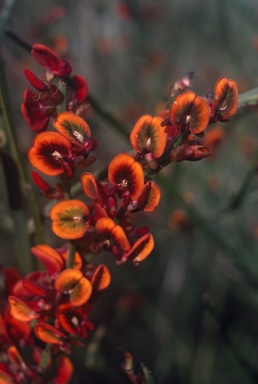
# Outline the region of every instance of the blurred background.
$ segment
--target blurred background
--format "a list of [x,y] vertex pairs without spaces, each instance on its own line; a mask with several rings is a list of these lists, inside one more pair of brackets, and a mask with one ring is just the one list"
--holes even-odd
[[[136,371],[140,371],[142,362],[152,372],[155,384],[258,384],[258,192],[257,188],[258,120],[258,108],[244,107],[229,122],[209,127],[203,139],[213,152],[212,156],[199,162],[172,163],[154,180],[162,187],[162,199],[158,208],[151,214],[134,215],[137,225],[147,224],[155,238],[155,249],[146,261],[138,267],[128,264],[118,267],[110,254],[99,256],[98,260],[106,263],[112,272],[112,283],[93,309],[92,320],[95,324],[95,331],[87,338],[86,347],[74,353],[73,358],[76,369],[73,382],[92,384],[129,382],[121,368],[125,350],[133,354]],[[30,55],[29,47],[36,43],[45,44],[72,65],[74,74],[84,75],[88,83],[92,106],[88,113],[88,122],[95,137],[99,140],[98,159],[92,170],[104,168],[115,154],[130,150],[129,133],[137,119],[143,114],[157,114],[163,109],[173,83],[194,70],[193,90],[201,96],[213,91],[215,82],[223,76],[237,80],[240,94],[258,86],[258,3],[254,0],[159,0],[93,0],[19,0],[14,3],[6,33],[2,36],[1,53],[5,67],[18,143],[26,168],[30,171],[26,154],[33,136],[19,112],[24,90],[28,85],[22,71],[27,67],[40,77],[44,73]],[[0,213],[0,258],[3,265],[15,264],[15,234],[5,192],[1,190]],[[56,246],[57,241],[54,237],[49,240]],[[7,2],[1,0],[0,11]],[[42,209],[46,203],[39,199]]]

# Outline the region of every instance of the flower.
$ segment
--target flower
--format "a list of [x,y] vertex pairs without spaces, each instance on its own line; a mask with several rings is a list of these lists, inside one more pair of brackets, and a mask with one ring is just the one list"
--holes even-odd
[[29,160],[33,166],[43,173],[50,176],[55,176],[63,174],[67,176],[67,177],[71,177],[73,172],[73,162],[71,158],[71,144],[69,140],[59,133],[55,132],[42,132],[37,135],[34,139],[32,148],[29,149],[28,156]]
[[136,201],[141,193],[144,183],[144,177],[143,170],[139,162],[135,161],[131,155],[123,153],[116,156],[110,163],[108,169],[108,178],[112,184],[116,186],[118,191],[120,191],[129,194],[130,198]]
[[212,122],[220,121],[224,122],[229,120],[231,116],[235,114],[237,110],[238,104],[238,87],[236,81],[234,80],[223,77],[218,80],[215,85],[214,90],[213,113],[213,117]]
[[176,126],[181,130],[185,127],[189,129],[192,134],[198,134],[204,131],[207,126],[209,122],[210,115],[210,111],[208,103],[203,99],[190,90],[186,92],[178,95],[175,99],[171,105],[170,110],[170,120],[172,124]]
[[55,234],[60,237],[64,239],[78,239],[82,237],[85,233],[89,227],[88,221],[87,221],[89,214],[89,210],[88,206],[79,200],[66,200],[56,204],[52,209],[50,213],[50,217],[52,220],[52,229]]
[[48,82],[55,76],[62,77],[67,77],[71,74],[72,68],[68,62],[59,58],[52,50],[45,46],[40,44],[34,44],[31,53],[33,57],[46,71],[46,76]]

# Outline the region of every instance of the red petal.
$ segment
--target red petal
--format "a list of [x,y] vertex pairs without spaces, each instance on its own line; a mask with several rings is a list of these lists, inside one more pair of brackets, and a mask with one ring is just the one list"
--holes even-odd
[[32,254],[38,258],[46,268],[49,274],[51,275],[55,273],[60,272],[64,264],[62,258],[58,252],[54,249],[48,245],[42,244],[31,248],[31,250]]
[[51,72],[57,76],[61,77],[65,77],[70,75],[72,70],[71,66],[65,61],[58,58],[58,57],[52,50],[45,46],[40,44],[34,44],[31,52],[34,59],[41,65],[46,69],[50,69]]
[[83,77],[79,75],[75,75],[74,77],[73,75],[73,83],[74,91],[73,98],[76,103],[80,104],[85,101],[88,95],[88,86],[86,81]]
[[73,372],[73,366],[69,358],[65,356],[60,356],[59,358],[59,362],[57,375],[54,381],[54,384],[68,384],[72,376]]
[[50,185],[35,171],[32,171],[31,174],[32,179],[35,185],[42,191],[47,192],[51,190],[52,189]]
[[47,113],[45,108],[37,101],[34,100],[35,96],[36,97],[32,91],[28,89],[26,89],[24,93],[24,101],[21,106],[21,112],[23,116],[24,119],[28,125],[34,132],[38,132],[42,131],[46,129],[50,118],[51,113]]
[[39,91],[43,92],[48,90],[48,86],[34,74],[34,73],[27,69],[26,70],[25,68],[24,73],[27,79],[33,87],[37,89]]

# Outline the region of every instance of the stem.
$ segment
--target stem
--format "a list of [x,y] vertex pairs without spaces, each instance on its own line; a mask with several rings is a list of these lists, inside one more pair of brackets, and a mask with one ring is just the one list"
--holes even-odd
[[68,256],[66,264],[66,268],[73,268],[74,262],[74,257],[76,252],[76,248],[73,242],[71,241],[70,240],[68,247]]
[[107,122],[111,124],[117,131],[118,132],[128,139],[129,134],[129,130],[115,117],[111,113],[104,109],[101,105],[92,95],[88,95],[87,99],[92,106],[96,113],[101,117]]
[[162,156],[158,159],[158,164],[157,168],[153,169],[151,169],[147,172],[146,177],[148,177],[154,174],[157,174],[163,168],[169,164],[167,162],[164,166],[164,162],[169,159],[169,156],[172,151],[173,150],[177,147],[183,144],[185,140],[186,140],[190,133],[190,132],[187,128],[187,130],[178,134],[178,135],[172,142],[164,152]]
[[15,130],[14,121],[13,123],[11,108],[10,109],[11,103],[8,93],[8,90],[5,77],[4,67],[1,57],[0,60],[0,100],[2,111],[6,136],[8,140],[8,145],[7,149],[10,155],[13,159],[17,167],[21,181],[23,189],[26,193],[31,213],[35,224],[36,238],[37,243],[44,243],[44,234],[39,210],[37,204],[36,197],[33,190],[30,187],[29,180],[24,168],[22,164],[21,158],[16,141],[14,134]]
[[251,90],[246,92],[239,95],[238,104],[238,109],[248,106],[253,106],[258,104],[258,87],[252,89]]
[[41,359],[39,364],[39,368],[44,371],[47,367],[48,361],[49,363],[50,355],[50,344],[47,344],[44,351],[43,351]]

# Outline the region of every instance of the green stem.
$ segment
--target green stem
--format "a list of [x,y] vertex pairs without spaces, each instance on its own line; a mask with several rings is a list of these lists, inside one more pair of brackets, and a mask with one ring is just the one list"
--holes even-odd
[[0,99],[3,117],[6,136],[8,140],[9,151],[11,156],[15,162],[18,170],[22,185],[27,197],[31,213],[35,224],[36,238],[37,243],[44,243],[44,233],[41,219],[35,195],[33,191],[30,186],[28,177],[22,164],[21,158],[16,142],[14,134],[15,128],[10,107],[11,106],[11,102],[8,94],[8,90],[6,82],[4,68],[2,60],[0,58]]
[[256,87],[244,93],[240,94],[239,93],[238,105],[238,109],[240,109],[247,106],[253,106],[258,104],[258,87]]
[[49,361],[51,353],[50,352],[50,344],[47,344],[44,351],[43,351],[41,359],[39,364],[39,368],[43,371],[47,368],[47,365]]
[[[178,147],[183,144],[185,140],[186,140],[190,133],[190,132],[187,128],[187,130],[178,134],[178,135],[166,149],[163,154],[158,160],[158,164],[157,168],[153,169],[151,169],[147,172],[146,177],[156,174],[163,168],[168,165],[167,161],[169,158],[170,153],[177,147]],[[165,162],[165,166],[164,164]]]
[[69,243],[68,254],[68,256],[66,264],[66,268],[73,268],[74,262],[74,257],[76,252],[76,248],[73,242],[71,240]]

